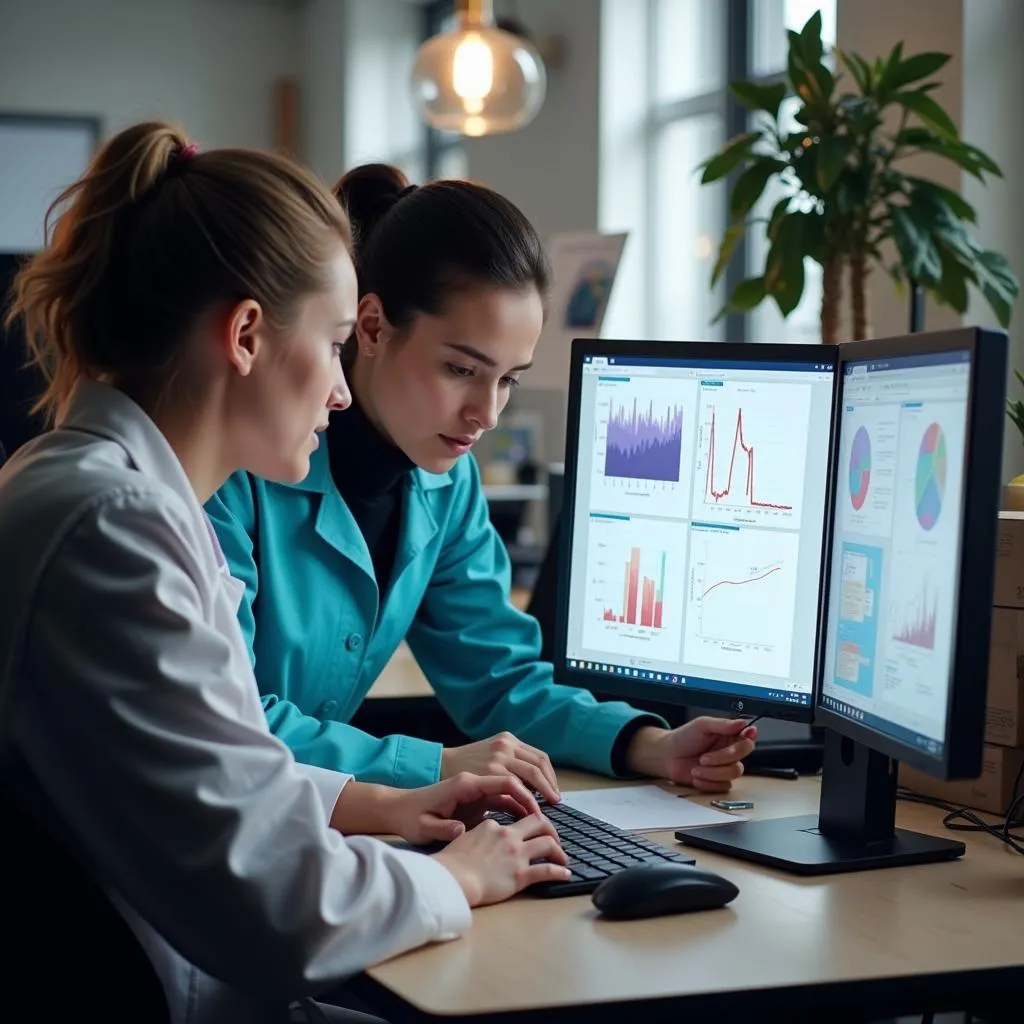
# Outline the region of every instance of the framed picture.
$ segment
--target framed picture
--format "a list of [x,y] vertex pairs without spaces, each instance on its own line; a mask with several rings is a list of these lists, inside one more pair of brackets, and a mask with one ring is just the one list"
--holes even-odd
[[60,192],[79,177],[86,168],[98,145],[100,137],[100,119],[95,117],[57,116],[0,112],[0,253],[31,253],[44,245],[44,222],[47,209]]

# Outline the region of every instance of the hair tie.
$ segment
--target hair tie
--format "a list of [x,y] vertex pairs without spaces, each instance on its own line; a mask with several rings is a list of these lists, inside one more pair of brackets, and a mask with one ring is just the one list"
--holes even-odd
[[194,158],[198,152],[198,146],[194,143],[188,143],[180,148],[175,161],[180,164],[184,164]]
[[397,193],[396,202],[400,201],[418,188],[417,184],[410,184]]

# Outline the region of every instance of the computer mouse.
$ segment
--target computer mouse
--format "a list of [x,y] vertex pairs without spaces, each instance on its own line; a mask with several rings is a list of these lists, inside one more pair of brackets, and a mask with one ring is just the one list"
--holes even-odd
[[734,900],[739,891],[734,883],[712,872],[680,863],[631,866],[608,877],[592,893],[592,902],[602,914],[610,918],[633,919],[719,908]]

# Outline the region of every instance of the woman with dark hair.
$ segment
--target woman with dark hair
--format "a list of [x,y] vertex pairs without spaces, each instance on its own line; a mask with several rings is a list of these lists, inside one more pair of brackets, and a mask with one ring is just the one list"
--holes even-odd
[[[620,702],[600,703],[587,691],[554,684],[552,664],[541,661],[538,623],[511,605],[508,554],[490,522],[475,460],[466,457],[483,433],[493,428],[522,374],[530,368],[543,323],[550,270],[537,232],[513,203],[486,187],[463,181],[439,181],[416,188],[391,166],[365,165],[344,176],[334,190],[354,225],[359,293],[358,314],[344,359],[354,398],[350,410],[333,416],[307,477],[297,485],[272,483],[244,473],[234,475],[207,506],[235,576],[247,585],[239,613],[271,729],[302,761],[401,787],[424,785],[463,770],[517,776],[552,802],[560,798],[551,760],[609,774],[644,774],[674,779],[711,792],[729,788],[757,735],[740,721],[700,718],[676,730]],[[407,736],[374,737],[348,724],[375,680],[405,638],[441,702],[461,731],[478,741],[451,748]]]

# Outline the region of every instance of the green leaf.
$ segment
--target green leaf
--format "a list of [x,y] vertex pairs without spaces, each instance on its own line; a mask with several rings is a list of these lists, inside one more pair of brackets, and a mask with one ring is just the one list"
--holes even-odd
[[886,96],[893,87],[891,82],[902,62],[903,44],[901,40],[895,44],[888,57],[882,63],[879,76],[878,91],[881,96]]
[[802,87],[806,87],[807,77],[807,69],[801,53],[801,39],[797,33],[790,30],[787,33],[788,44],[787,69],[787,76],[794,92],[800,95]]
[[711,279],[711,287],[715,286],[731,260],[736,248],[747,232],[748,226],[747,221],[741,221],[731,225],[727,230],[719,249],[719,253],[713,271]]
[[938,249],[942,271],[940,281],[931,290],[936,299],[948,305],[961,315],[965,313],[969,305],[968,281],[974,279],[974,275],[968,272],[965,268],[946,247],[940,244]]
[[820,192],[817,181],[817,167],[819,146],[811,145],[806,147],[802,146],[793,154],[790,165],[796,174],[804,191],[813,196],[820,197]]
[[839,59],[850,72],[863,96],[868,96],[872,91],[872,78],[870,66],[859,55],[852,53],[848,54],[837,46],[836,51]]
[[840,98],[836,106],[837,112],[843,120],[845,120],[852,130],[864,133],[882,122],[878,114],[877,104],[873,98],[869,97],[846,94]]
[[977,217],[975,209],[958,193],[934,182],[912,176],[905,176],[905,182],[912,186],[915,193],[919,192],[943,200],[954,215],[963,220],[976,224]]
[[775,241],[779,224],[787,212],[790,201],[790,197],[787,196],[777,202],[769,219],[766,231],[766,236],[771,243]]
[[942,134],[953,139],[958,138],[958,130],[955,124],[945,110],[931,97],[920,91],[897,93],[891,97],[892,101],[917,115],[922,121]]
[[754,308],[764,299],[766,295],[763,276],[744,280],[737,285],[730,296],[726,305],[719,313],[712,322],[716,322],[729,313],[746,312]]
[[730,200],[730,216],[735,220],[746,216],[762,194],[767,183],[770,179],[788,167],[787,163],[771,157],[761,157],[741,174],[733,190]]
[[894,240],[907,274],[912,281],[927,285],[935,285],[939,280],[942,270],[939,254],[928,232],[922,230],[912,217],[908,207],[889,206]]
[[737,136],[732,139],[724,146],[722,150],[703,164],[704,169],[701,180],[701,184],[706,184],[720,179],[727,175],[748,156],[752,146],[762,137],[758,132],[749,132]]
[[795,215],[782,219],[776,238],[769,251],[765,266],[764,285],[766,292],[774,298],[783,317],[787,317],[798,305],[804,288],[803,246],[801,236],[803,225],[802,218]]
[[751,110],[767,112],[773,119],[777,120],[780,106],[786,94],[786,87],[784,83],[777,83],[769,85],[760,85],[752,82],[740,81],[731,82],[729,87],[734,96],[746,107]]
[[1005,257],[995,252],[986,250],[978,254],[975,269],[982,293],[995,314],[1000,325],[1005,328],[1009,325],[1012,314],[1012,306],[1019,294],[1019,283]]
[[894,69],[887,83],[887,87],[894,90],[932,75],[942,68],[950,59],[950,55],[938,52],[924,52],[908,58]]
[[820,63],[823,53],[821,36],[822,30],[822,17],[819,9],[812,14],[803,27],[800,33],[800,52],[807,67]]
[[984,180],[984,172],[987,171],[997,176],[1003,176],[999,166],[980,150],[958,139],[950,139],[944,136],[936,135],[928,128],[906,128],[895,137],[895,143],[900,146],[909,146],[938,155],[953,162],[980,180]]
[[835,88],[835,79],[830,69],[820,62],[810,68],[810,81],[815,87],[815,98],[821,109],[821,114],[825,114]]
[[834,186],[845,165],[847,158],[854,146],[854,140],[848,136],[825,136],[818,145],[817,174],[818,186],[823,194],[828,193]]
[[818,211],[806,211],[789,215],[793,217],[799,217],[802,222],[800,236],[802,244],[803,255],[814,260],[820,264],[823,260],[824,240],[824,217]]

